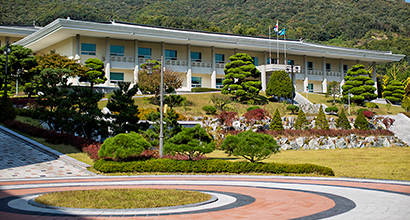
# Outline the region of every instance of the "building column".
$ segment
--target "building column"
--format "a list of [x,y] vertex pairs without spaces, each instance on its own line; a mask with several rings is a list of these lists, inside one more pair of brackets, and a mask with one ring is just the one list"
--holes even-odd
[[323,73],[322,77],[323,75],[322,82],[322,92],[325,93],[327,92],[327,84],[326,69],[326,61],[325,57],[322,57],[322,75]]
[[305,78],[309,77],[308,76],[308,70],[307,61],[307,57],[305,54],[303,57],[303,66]]
[[76,36],[76,49],[75,56],[73,57],[80,56],[80,36],[78,33]]
[[360,60],[356,60],[356,65],[359,64],[360,64]]
[[308,88],[309,82],[308,77],[305,77],[303,84],[304,86],[304,90],[305,92],[309,92]]
[[344,77],[345,75],[343,65],[344,65],[343,60],[344,59],[340,59],[340,71],[339,69],[340,73],[340,95],[341,95],[343,91],[342,88],[342,87],[345,83]]
[[234,50],[234,55],[238,53],[238,49],[236,47]]
[[262,67],[261,73],[261,77],[262,91],[266,91],[267,87],[266,72],[266,65],[262,65],[261,67]]
[[111,62],[110,53],[110,38],[108,37],[106,37],[106,61],[105,72],[105,76],[107,79],[106,83],[105,84],[106,86],[110,86],[110,60]]
[[187,64],[188,67],[187,72],[187,87],[190,92],[191,90],[192,74],[192,70],[191,53],[191,48],[189,44],[187,46],[187,59],[188,57]]
[[216,88],[216,77],[215,60],[215,48],[213,45],[211,48],[212,63],[211,64],[212,69],[211,80],[211,88]]
[[263,64],[268,65],[267,61],[268,59],[268,53],[265,51],[264,50],[263,55],[264,61],[260,63]]
[[138,83],[138,73],[139,67],[138,50],[138,41],[136,38],[134,41],[134,66],[135,64],[134,71],[134,78],[133,76],[134,81],[133,84]]
[[[164,61],[165,61],[165,42],[161,42],[161,56],[163,56],[164,57]],[[164,64],[163,65],[164,67]]]
[[374,85],[376,89],[375,92],[375,94],[378,94],[377,78],[376,66],[376,62],[373,62],[372,65],[372,79],[375,83],[375,85]]

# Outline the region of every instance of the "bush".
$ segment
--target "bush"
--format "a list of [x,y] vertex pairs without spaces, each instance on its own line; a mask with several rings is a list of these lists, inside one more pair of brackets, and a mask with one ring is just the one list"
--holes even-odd
[[369,124],[365,117],[362,110],[361,112],[360,110],[360,112],[355,121],[354,126],[356,128],[362,130],[369,130],[370,128],[369,129]]
[[260,121],[258,120],[267,119],[269,117],[269,113],[265,110],[261,109],[256,109],[249,111],[244,114],[246,121],[251,122]]
[[251,162],[256,162],[268,158],[271,154],[279,152],[279,147],[273,137],[265,134],[256,133],[251,130],[247,130],[249,131],[239,133],[238,135],[227,136],[222,145],[221,148],[222,149],[231,156],[232,155],[242,157],[247,160]]
[[367,102],[366,101],[365,106],[371,110],[369,111],[373,111],[374,108],[378,108],[377,104],[372,102]]
[[101,146],[100,150],[98,152],[99,157],[104,157],[109,158],[115,160],[125,160],[133,158],[131,157],[136,157],[140,155],[143,151],[149,149],[152,145],[147,141],[140,135],[134,132],[130,132],[129,134],[123,133],[119,134],[114,137],[107,138]]
[[286,109],[289,111],[291,111],[291,114],[296,114],[294,113],[299,111],[299,107],[295,105],[288,105]]
[[231,126],[233,122],[233,120],[235,120],[238,114],[237,112],[229,112],[223,111],[218,115],[218,119],[221,124],[222,125]]
[[204,154],[213,152],[215,149],[215,144],[211,138],[206,132],[200,125],[197,125],[193,128],[183,128],[182,131],[177,134],[171,138],[167,141],[164,147],[164,152],[172,155],[179,154],[188,156],[191,161],[196,157],[200,156]]
[[294,126],[295,128],[296,129],[301,130],[305,130],[309,128],[309,123],[307,119],[306,120],[306,116],[302,109],[300,109]]
[[217,111],[217,109],[213,106],[204,106],[203,108],[202,106],[202,111],[203,109],[206,113],[207,114],[212,115],[216,113]]
[[304,173],[312,173],[321,175],[334,176],[334,171],[330,168],[322,166],[310,164],[291,164],[269,163],[259,163],[237,162],[233,162],[221,160],[180,161],[168,159],[153,159],[142,161],[120,162],[105,160],[103,159],[98,161],[92,166],[97,170],[104,173],[125,172],[149,172],[198,173],[237,173],[235,174],[244,173],[270,173],[274,174],[293,173],[303,174]]
[[0,101],[0,113],[1,111],[0,118],[0,123],[4,123],[7,120],[14,120],[16,117],[16,111],[12,104],[10,99],[8,95],[6,94],[5,96],[4,94]]
[[261,109],[260,108],[259,106],[251,106],[247,108],[247,112],[257,109]]
[[351,129],[351,126],[347,118],[345,113],[344,108],[342,108],[340,113],[338,119],[336,119],[336,126],[337,128],[346,129]]
[[269,126],[270,131],[271,130],[280,131],[284,129],[282,122],[282,120],[279,113],[278,109],[276,109],[273,117],[271,120],[271,122]]
[[410,112],[410,99],[409,97],[405,97],[403,100],[401,105],[403,109],[407,112]]
[[359,114],[364,112],[365,111],[370,111],[366,108],[361,108],[357,110],[357,115],[359,115]]
[[192,87],[191,92],[208,92],[217,91],[221,91],[221,89],[212,88],[198,87],[194,87],[196,88],[193,88]]
[[333,114],[337,114],[338,110],[339,109],[335,106],[331,106],[333,107],[328,107],[325,109],[325,113],[326,112]]
[[369,111],[363,111],[364,116],[368,119],[372,119],[373,118],[375,114],[373,112]]
[[318,115],[317,116],[315,122],[315,129],[329,129],[329,125],[323,110],[322,106],[320,106]]
[[183,105],[182,104],[182,102],[186,100],[186,97],[180,96],[182,95],[178,95],[170,94],[172,95],[165,96],[164,99],[164,103],[168,105],[171,108],[179,106]]

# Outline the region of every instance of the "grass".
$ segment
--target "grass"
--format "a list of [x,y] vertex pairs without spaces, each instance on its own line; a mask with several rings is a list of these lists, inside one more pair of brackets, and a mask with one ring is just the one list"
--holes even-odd
[[69,191],[58,192],[45,194],[40,196],[35,199],[35,202],[46,205],[62,207],[77,208],[108,209],[122,209],[145,208],[167,207],[197,203],[206,201],[211,199],[211,195],[194,191],[190,191],[169,189],[103,189],[99,190],[91,190]]
[[[325,166],[333,169],[335,173],[335,177],[364,178],[375,179],[405,180],[410,181],[410,147],[403,147],[401,148],[372,148],[350,149],[320,150],[292,150],[282,151],[263,161],[264,162],[271,162],[295,164],[300,163],[308,163]],[[219,150],[207,155],[210,158],[215,158],[229,160],[243,160],[235,157],[229,157],[222,151]]]

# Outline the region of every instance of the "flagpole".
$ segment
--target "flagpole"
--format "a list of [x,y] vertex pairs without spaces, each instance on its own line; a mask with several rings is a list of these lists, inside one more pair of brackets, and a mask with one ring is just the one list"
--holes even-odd
[[284,36],[284,61],[285,63],[283,64],[287,65],[286,61],[287,63],[286,56],[286,33]]
[[[280,62],[279,55],[279,42],[278,38],[279,34],[278,36],[279,31],[279,27],[277,27],[278,29],[276,33],[277,35],[277,62],[275,63],[280,64],[280,63],[279,60]],[[278,21],[277,22],[278,24]]]
[[267,64],[271,64],[271,25],[269,25],[269,63]]

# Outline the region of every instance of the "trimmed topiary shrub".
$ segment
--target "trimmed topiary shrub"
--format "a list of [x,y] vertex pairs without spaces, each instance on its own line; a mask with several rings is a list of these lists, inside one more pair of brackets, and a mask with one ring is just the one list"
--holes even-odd
[[271,124],[270,122],[269,129],[272,130],[279,131],[284,130],[283,123],[282,125],[282,120],[279,113],[278,109],[276,109],[272,119],[271,120]]
[[330,114],[337,114],[338,110],[339,109],[335,106],[330,106],[332,107],[328,107],[325,109],[325,113],[326,112]]
[[203,109],[206,113],[207,114],[212,115],[216,113],[217,111],[217,109],[213,106],[204,106],[203,108],[202,106],[202,111]]
[[0,123],[4,123],[7,120],[14,120],[16,117],[17,113],[11,102],[11,101],[8,95],[7,94],[2,97],[1,96],[0,105]]
[[300,109],[294,126],[296,128],[294,129],[301,130],[305,130],[309,128],[309,123],[307,119],[306,120],[306,116],[302,109]]
[[221,91],[221,89],[212,88],[198,87],[194,87],[196,88],[193,88],[192,87],[191,92],[208,92],[217,91]]
[[378,108],[377,104],[372,102],[367,102],[366,101],[365,106],[371,110],[369,111],[373,111],[374,108]]
[[329,125],[323,110],[322,106],[320,106],[318,115],[317,116],[315,122],[315,129],[329,129]]
[[193,128],[183,128],[182,131],[177,134],[168,140],[164,146],[164,152],[172,155],[179,154],[188,156],[190,160],[194,160],[194,158],[205,154],[213,152],[215,149],[215,144],[211,138],[207,133],[200,125],[197,125]]
[[260,108],[259,106],[252,106],[247,108],[247,112],[257,109],[261,109]]
[[410,99],[409,97],[405,97],[403,100],[401,105],[406,112],[410,112]]
[[400,81],[396,80],[391,80],[387,85],[385,89],[384,87],[384,91],[382,94],[383,98],[387,99],[388,100],[393,103],[397,103],[402,101],[405,93],[405,90],[403,85]]
[[99,157],[104,158],[108,158],[114,160],[122,161],[130,159],[130,158],[139,156],[143,151],[149,149],[152,145],[147,141],[140,135],[134,132],[129,133],[123,133],[119,134],[114,137],[107,138],[101,146],[100,150],[98,152]]
[[286,109],[289,111],[291,111],[291,114],[296,114],[294,113],[299,111],[299,107],[295,105],[288,105]]
[[274,174],[293,173],[312,173],[321,175],[334,176],[334,171],[330,168],[322,166],[310,164],[292,164],[270,163],[265,163],[233,162],[222,160],[204,160],[194,161],[163,159],[152,159],[141,161],[122,162],[110,161],[102,159],[96,162],[93,166],[96,170],[106,173],[123,172],[158,172],[189,173],[237,173],[235,174],[244,173],[270,173]]
[[253,132],[252,130],[247,130],[249,131],[242,132],[237,135],[227,136],[222,145],[221,148],[223,150],[231,156],[232,155],[242,157],[247,160],[251,162],[256,162],[268,158],[271,154],[279,152],[280,145],[279,147],[276,142],[272,136],[264,134],[258,133]]
[[369,124],[363,113],[363,111],[361,111],[357,117],[354,124],[354,127],[361,130],[370,130],[369,125]]
[[349,122],[345,113],[344,108],[342,108],[338,118],[336,120],[336,126],[337,128],[346,129],[351,129],[351,126]]
[[370,73],[365,68],[363,64],[358,64],[349,69],[345,78],[345,83],[342,87],[343,92],[342,93],[343,95],[342,100],[346,103],[348,99],[348,95],[350,90],[350,94],[354,96],[350,100],[361,105],[365,99],[370,100],[377,98],[377,94],[374,93],[376,89],[374,86],[374,82],[370,76]]

